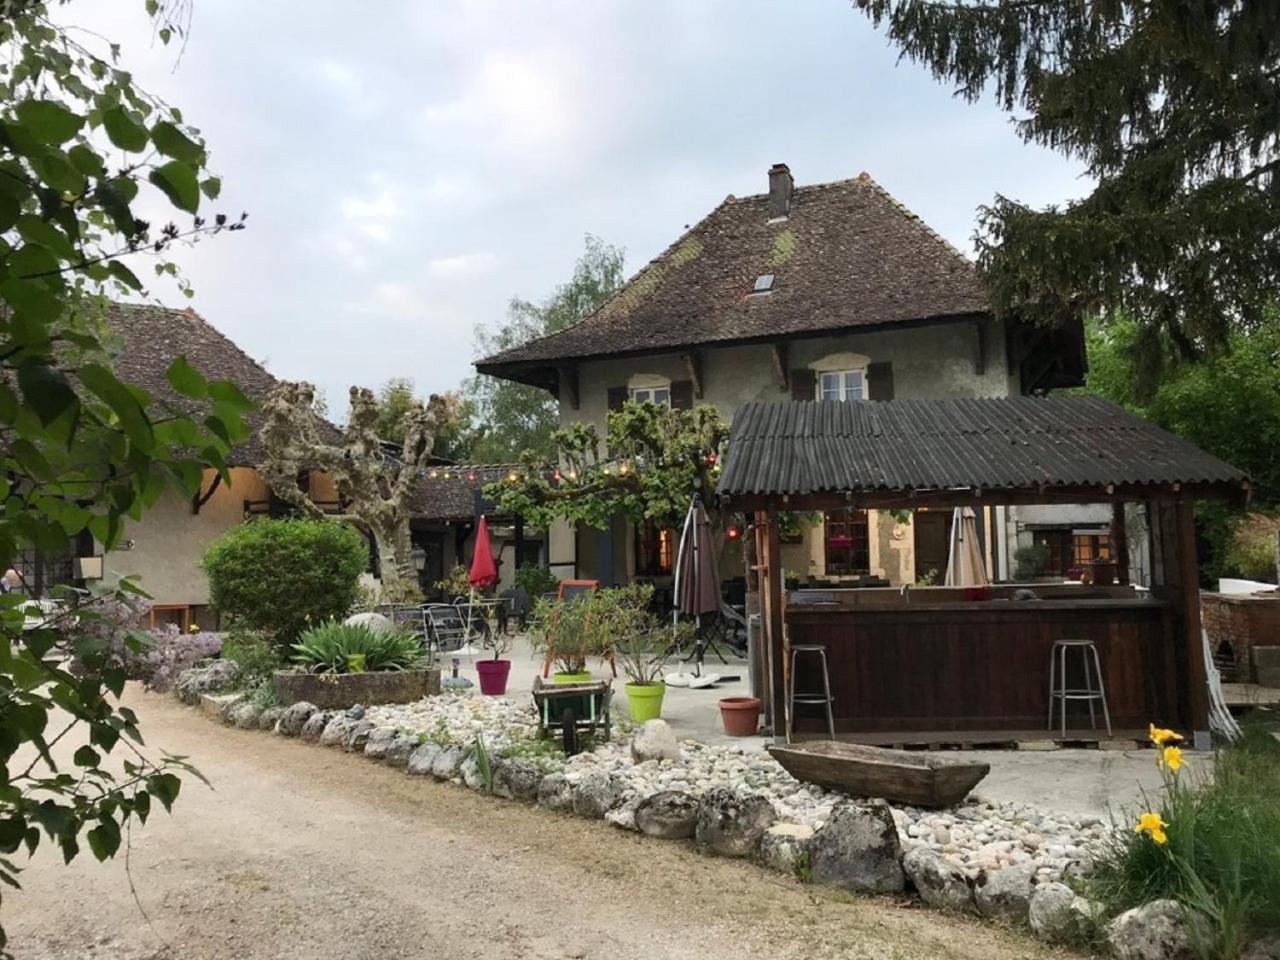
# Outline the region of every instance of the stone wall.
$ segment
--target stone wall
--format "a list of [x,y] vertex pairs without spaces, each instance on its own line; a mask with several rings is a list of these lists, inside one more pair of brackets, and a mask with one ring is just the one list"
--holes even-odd
[[344,674],[324,674],[277,672],[274,677],[277,694],[281,703],[287,705],[299,702],[308,702],[322,708],[348,707],[357,704],[369,705],[410,702],[440,693],[440,669],[386,671]]
[[1248,682],[1257,682],[1252,651],[1255,646],[1280,646],[1280,594],[1272,597],[1227,595],[1207,592],[1201,595],[1203,625],[1216,656],[1224,660],[1228,647],[1236,662],[1236,679]]

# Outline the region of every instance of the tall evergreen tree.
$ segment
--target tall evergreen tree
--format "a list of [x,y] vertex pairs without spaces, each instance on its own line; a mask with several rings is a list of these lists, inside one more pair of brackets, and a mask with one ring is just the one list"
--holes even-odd
[[1280,280],[1280,4],[1275,0],[1106,0],[1001,0],[985,3],[931,2],[927,0],[854,0],[912,60],[920,62],[971,102],[990,92],[1003,109],[1020,114],[1015,126],[1023,138],[1081,160],[1097,185],[1087,197],[1038,211],[1001,195],[979,212],[978,253],[998,313],[1018,312],[1040,324],[1059,325],[1085,311],[1123,313],[1138,320],[1144,391],[1154,388],[1164,356],[1194,359],[1226,341],[1231,330],[1256,327]]

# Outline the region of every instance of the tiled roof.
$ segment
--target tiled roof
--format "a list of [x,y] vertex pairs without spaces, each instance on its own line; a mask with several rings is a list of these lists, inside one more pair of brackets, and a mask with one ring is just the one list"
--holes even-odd
[[1184,440],[1100,398],[1091,395],[958,400],[892,400],[880,402],[752,402],[740,407],[735,415],[717,492],[722,496],[783,495],[972,489],[985,491],[1038,490],[1060,487],[1090,488],[1200,485],[1238,492],[1247,479],[1244,473]]
[[[767,193],[738,199],[731,196],[635,276],[595,313],[570,328],[480,360],[475,366],[480,372],[537,382],[537,371],[560,361],[633,352],[656,352],[694,346],[795,336],[983,313],[989,308],[972,263],[864,173],[854,179],[794,189],[787,219],[769,220]],[[751,295],[757,276],[773,274],[772,293]]]
[[527,469],[520,464],[506,464],[462,465],[452,464],[428,468],[426,475],[419,479],[410,498],[410,508],[415,519],[442,521],[475,520],[477,511],[477,494],[488,484],[504,478],[513,471]]
[[[184,355],[192,367],[210,380],[230,380],[250,399],[261,405],[279,383],[265,368],[191,309],[178,310],[146,305],[112,304],[107,316],[108,327],[118,342],[113,350],[115,371],[122,380],[143,387],[157,399],[190,409],[192,403],[172,389],[165,374],[176,356]],[[255,466],[262,460],[262,446],[257,434],[262,424],[262,413],[255,411],[245,416],[251,431],[250,436],[233,450],[227,462],[232,465]]]

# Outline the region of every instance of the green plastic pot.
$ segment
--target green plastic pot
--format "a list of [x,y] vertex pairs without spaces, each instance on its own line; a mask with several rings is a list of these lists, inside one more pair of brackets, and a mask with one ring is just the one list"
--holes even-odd
[[625,684],[625,691],[632,720],[637,724],[660,717],[663,698],[665,693],[665,683],[659,681],[648,684],[639,684],[629,683]]
[[566,672],[558,671],[553,674],[553,683],[564,684],[589,682],[593,679],[593,675],[589,672]]
[[357,654],[348,654],[346,658],[347,673],[360,673],[365,672],[366,666],[366,655],[362,653]]

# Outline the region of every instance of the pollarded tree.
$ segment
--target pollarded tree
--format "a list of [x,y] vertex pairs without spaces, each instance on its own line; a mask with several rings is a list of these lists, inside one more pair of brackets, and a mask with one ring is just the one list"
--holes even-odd
[[[412,596],[416,591],[416,575],[411,556],[409,498],[428,461],[441,426],[456,418],[455,402],[435,394],[425,403],[413,401],[400,419],[404,432],[397,454],[391,454],[378,437],[378,402],[372,390],[352,386],[347,424],[340,433],[320,417],[315,408],[315,393],[312,384],[283,382],[264,405],[265,421],[259,433],[266,451],[259,470],[275,495],[307,516],[355,523],[370,534],[378,550],[384,592],[391,597]],[[342,513],[329,514],[299,487],[299,478],[310,470],[327,474],[335,485]]]
[[1153,389],[1170,348],[1182,359],[1194,359],[1225,340],[1233,329],[1256,327],[1280,280],[1280,3],[1209,0],[1199,3],[1083,3],[1072,0],[1000,0],[996,2],[946,3],[929,0],[854,0],[904,51],[973,102],[990,89],[1003,109],[1025,114],[1016,124],[1022,137],[1082,161],[1097,185],[1085,198],[1038,211],[1001,195],[979,212],[978,254],[997,312],[1018,311],[1039,324],[1058,325],[1089,311],[1131,316],[1139,322],[1145,393]]
[[519,514],[536,526],[545,527],[558,518],[604,529],[611,517],[621,515],[635,522],[650,520],[663,525],[677,525],[696,491],[703,495],[710,510],[714,511],[713,491],[729,429],[714,407],[704,405],[685,410],[628,401],[621,409],[608,413],[607,435],[603,444],[594,425],[578,423],[554,433],[558,467],[554,468],[530,452],[514,475],[485,487],[485,494],[496,502],[502,512]]

